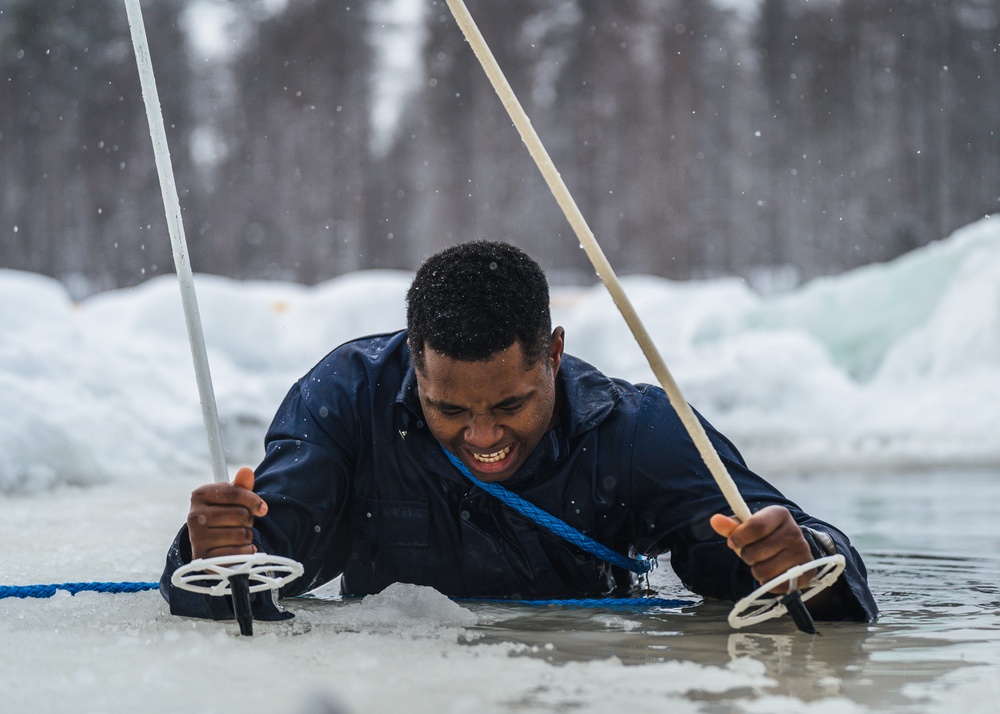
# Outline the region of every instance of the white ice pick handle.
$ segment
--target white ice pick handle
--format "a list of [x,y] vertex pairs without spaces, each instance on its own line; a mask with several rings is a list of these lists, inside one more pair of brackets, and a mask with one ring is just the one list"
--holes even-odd
[[790,569],[785,573],[765,583],[752,593],[738,601],[729,615],[728,620],[732,627],[738,629],[780,616],[788,610],[781,602],[781,596],[771,592],[784,583],[791,583],[791,590],[796,588],[798,578],[811,570],[817,570],[809,584],[800,589],[802,602],[806,601],[835,582],[846,566],[844,555],[836,554],[817,559]]
[[263,553],[257,553],[252,555],[234,556],[221,556],[212,558],[196,559],[176,570],[172,575],[171,583],[176,587],[195,592],[216,596],[226,595],[230,594],[229,578],[233,575],[245,574],[249,576],[249,591],[275,590],[298,577],[304,572],[303,566],[295,560]]

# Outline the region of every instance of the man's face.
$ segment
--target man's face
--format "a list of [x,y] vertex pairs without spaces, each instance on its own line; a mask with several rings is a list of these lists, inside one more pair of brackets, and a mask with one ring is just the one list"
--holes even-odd
[[501,481],[513,475],[538,443],[552,422],[556,399],[555,380],[563,351],[563,329],[555,328],[548,358],[528,366],[520,341],[488,360],[471,362],[452,359],[429,349],[424,350],[424,370],[417,369],[418,392],[427,425],[436,439],[463,462],[483,482]]

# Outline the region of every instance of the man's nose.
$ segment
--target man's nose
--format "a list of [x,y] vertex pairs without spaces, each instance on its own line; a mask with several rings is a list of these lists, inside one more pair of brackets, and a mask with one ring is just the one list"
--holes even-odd
[[485,449],[498,443],[502,437],[502,429],[498,426],[493,418],[492,414],[473,414],[470,425],[466,428],[464,437],[466,442],[471,446],[478,449]]

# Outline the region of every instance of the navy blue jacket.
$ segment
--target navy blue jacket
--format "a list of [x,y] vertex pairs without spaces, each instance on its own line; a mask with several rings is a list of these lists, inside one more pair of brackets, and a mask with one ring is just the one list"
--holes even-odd
[[[377,593],[395,581],[426,585],[455,597],[578,598],[625,595],[634,582],[631,574],[582,551],[472,485],[454,468],[424,423],[405,331],[352,341],[335,349],[289,391],[266,436],[266,456],[256,471],[255,491],[268,503],[268,515],[255,521],[257,549],[301,561],[306,574],[282,589],[281,596],[300,594],[342,575],[342,592],[349,597]],[[671,554],[671,565],[686,586],[705,597],[736,600],[757,587],[747,567],[708,526],[711,514],[731,511],[662,389],[611,379],[581,360],[565,354],[557,378],[557,420],[515,475],[502,485],[619,553]],[[838,586],[838,606],[828,614],[831,619],[873,620],[878,611],[867,585],[864,565],[844,534],[805,513],[747,467],[733,445],[703,420],[709,436],[752,511],[773,503],[787,507],[800,524],[829,534],[849,564]],[[233,617],[227,600],[194,594],[169,585],[170,573],[190,559],[190,544],[184,527],[169,551],[160,587],[174,614],[220,618]],[[268,596],[255,599],[255,616],[263,620],[281,617]]]

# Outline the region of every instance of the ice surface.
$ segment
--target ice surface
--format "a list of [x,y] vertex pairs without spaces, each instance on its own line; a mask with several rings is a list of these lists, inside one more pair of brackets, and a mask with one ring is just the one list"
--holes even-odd
[[[240,637],[237,625],[172,617],[157,591],[130,594],[60,593],[49,599],[0,599],[0,701],[4,712],[215,712],[269,712],[303,714],[326,712],[475,712],[615,711],[626,700],[636,712],[698,712],[701,707],[687,695],[747,691],[773,684],[760,663],[745,658],[717,666],[681,661],[627,667],[613,657],[554,666],[517,642],[482,642],[468,630],[483,618],[429,588],[399,584],[359,602],[322,603],[307,600],[287,604],[297,615],[290,622],[255,622],[253,638]],[[143,581],[156,578],[162,566],[165,546],[184,517],[186,492],[197,483],[193,478],[173,478],[140,483],[71,488],[0,498],[0,539],[4,544],[0,573],[2,584],[104,580]]]

